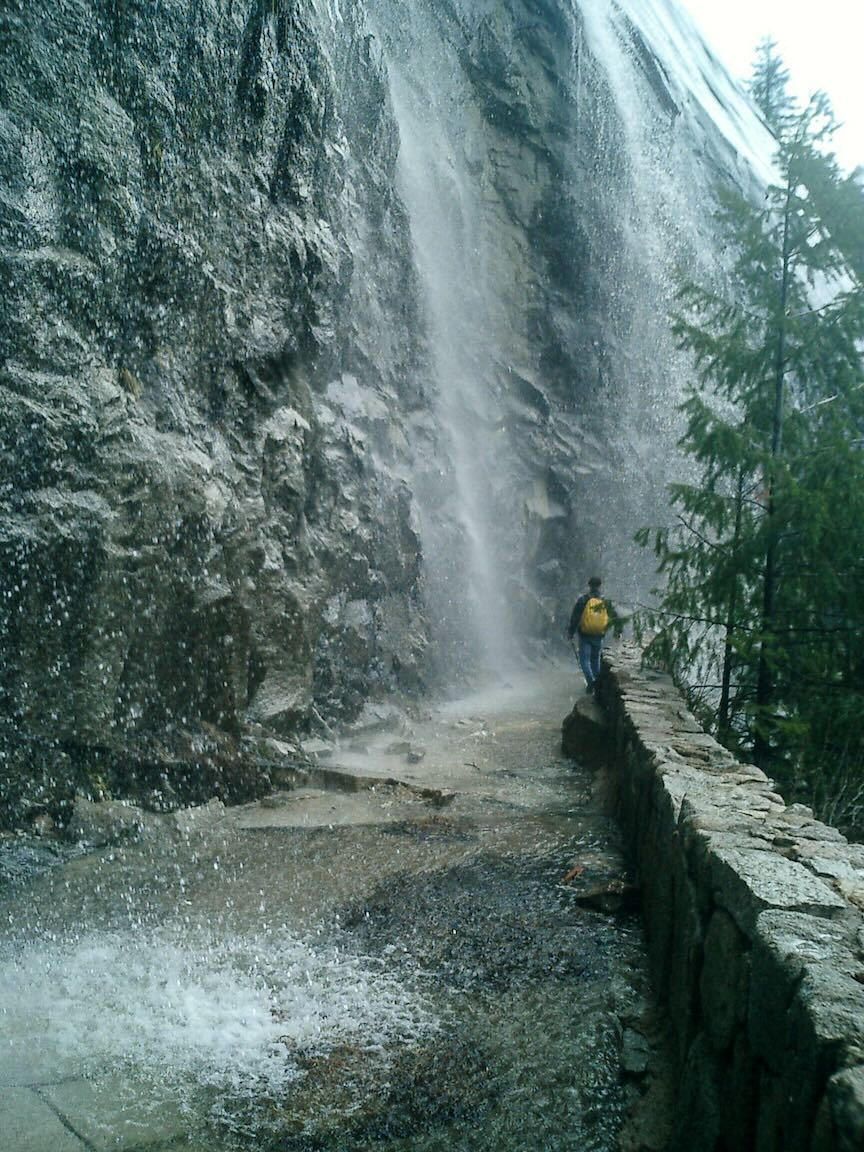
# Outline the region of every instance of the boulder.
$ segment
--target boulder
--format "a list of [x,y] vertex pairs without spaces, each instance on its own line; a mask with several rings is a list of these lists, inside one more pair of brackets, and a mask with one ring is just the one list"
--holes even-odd
[[585,696],[577,701],[562,725],[562,749],[565,755],[593,769],[601,769],[607,765],[609,756],[609,737],[605,715],[595,696]]
[[110,800],[96,802],[78,794],[75,799],[72,816],[66,828],[66,837],[90,848],[102,847],[137,837],[148,827],[153,828],[158,819],[138,808],[120,801]]

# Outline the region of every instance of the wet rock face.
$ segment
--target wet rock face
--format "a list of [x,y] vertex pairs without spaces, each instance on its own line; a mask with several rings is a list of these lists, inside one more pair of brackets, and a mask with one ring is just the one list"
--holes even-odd
[[[611,36],[569,1],[493,3],[276,0],[164,0],[157,9],[142,0],[37,0],[7,4],[0,16],[0,636],[0,754],[16,808],[50,805],[54,781],[86,778],[90,761],[159,764],[201,733],[229,750],[251,725],[282,738],[311,723],[353,718],[371,696],[424,689],[443,628],[455,633],[458,659],[436,665],[445,680],[479,655],[460,639],[484,606],[492,630],[536,647],[561,637],[575,582],[600,561],[631,592],[636,578],[614,547],[645,521],[642,500],[666,480],[645,446],[662,427],[669,443],[669,348],[662,336],[662,259],[650,243],[658,228],[665,253],[671,201],[652,209],[661,180],[639,149],[659,131],[662,156],[686,165],[689,204],[704,190],[691,159],[712,134],[687,111],[628,24]],[[418,256],[424,216],[438,210],[431,243],[447,325],[436,319],[429,270]],[[478,483],[458,481],[451,421],[460,428]],[[675,217],[675,235],[694,243],[693,222]],[[645,132],[626,124],[631,108],[647,109]],[[472,395],[440,404],[445,388]],[[474,537],[473,571],[460,559]],[[419,175],[419,203],[407,193]]]
[[313,701],[329,715],[351,714],[368,694],[416,681],[424,628],[417,602],[418,552],[406,473],[407,444],[388,413],[412,407],[404,395],[415,360],[412,274],[405,220],[392,189],[397,140],[386,110],[380,65],[349,15],[334,39],[308,4],[268,0],[238,5],[171,0],[163,5],[54,1],[5,7],[0,45],[0,259],[5,305],[0,323],[0,455],[4,480],[0,528],[0,707],[7,724],[41,741],[116,747],[168,728],[210,725],[233,734],[250,720],[284,732],[309,715]]

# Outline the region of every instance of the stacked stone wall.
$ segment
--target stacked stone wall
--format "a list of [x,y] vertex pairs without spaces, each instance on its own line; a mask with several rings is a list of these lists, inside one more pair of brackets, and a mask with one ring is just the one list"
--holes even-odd
[[640,668],[640,651],[624,645],[608,655],[599,694],[612,735],[611,759],[615,802],[639,875],[654,984],[668,1010],[674,1041],[678,1091],[671,1152],[854,1152],[864,1150],[864,846],[851,844],[801,805],[786,805],[763,772],[736,759],[698,726],[669,677]]

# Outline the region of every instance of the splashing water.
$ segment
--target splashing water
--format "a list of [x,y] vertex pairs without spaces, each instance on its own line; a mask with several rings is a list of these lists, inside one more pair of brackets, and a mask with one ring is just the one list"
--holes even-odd
[[114,932],[92,933],[80,940],[38,942],[5,959],[0,970],[0,1013],[4,1035],[0,1072],[4,1083],[99,1075],[119,1067],[141,1079],[170,1088],[182,1098],[187,1085],[241,1094],[277,1096],[302,1074],[301,1058],[327,1054],[336,1044],[349,1044],[365,1053],[383,1053],[389,1045],[406,1045],[435,1030],[439,1024],[420,993],[387,972],[381,962],[325,947],[313,947],[285,930],[265,936],[227,941],[166,929],[131,936]]
[[[624,1103],[618,1055],[619,1023],[639,1015],[643,987],[641,938],[633,922],[588,911],[559,880],[575,859],[591,884],[617,874],[623,864],[606,818],[591,808],[587,774],[560,757],[559,718],[572,700],[572,672],[548,668],[546,676],[440,709],[419,727],[426,777],[459,793],[444,810],[402,787],[368,792],[364,823],[331,826],[332,794],[300,790],[203,827],[189,841],[156,836],[74,860],[4,890],[0,913],[8,934],[0,949],[0,1128],[4,1150],[143,1148],[273,1152],[388,1148],[395,1152],[470,1147],[482,1152],[610,1151],[621,1127]],[[313,821],[309,826],[282,822],[290,812]]]

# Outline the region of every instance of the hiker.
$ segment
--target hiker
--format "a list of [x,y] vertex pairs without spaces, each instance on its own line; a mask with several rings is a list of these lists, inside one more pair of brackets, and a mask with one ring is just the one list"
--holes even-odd
[[568,630],[568,636],[572,642],[578,633],[578,657],[581,669],[585,677],[588,695],[593,694],[600,671],[603,639],[616,614],[610,601],[600,595],[602,583],[601,578],[594,576],[589,579],[587,592],[578,598],[571,614]]

